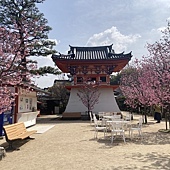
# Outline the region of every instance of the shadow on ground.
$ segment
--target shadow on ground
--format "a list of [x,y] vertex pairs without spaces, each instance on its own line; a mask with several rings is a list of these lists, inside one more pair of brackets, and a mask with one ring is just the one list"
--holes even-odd
[[[131,140],[127,134],[126,136],[126,143],[129,144],[133,143],[139,145],[163,145],[170,144],[170,133],[165,133],[161,132],[157,131],[159,132],[144,132],[142,137],[139,137],[138,134],[135,134],[133,138]],[[113,144],[111,144],[111,135],[109,132],[105,138],[102,137],[102,138],[95,139],[93,138],[89,140],[95,140],[100,143],[104,143],[106,147],[112,147],[120,145],[124,145],[125,144],[122,138],[118,136],[113,142]]]
[[9,149],[8,146],[10,145],[6,142],[2,143],[0,146],[5,148],[6,152],[8,152],[19,151],[21,146],[25,144],[31,140],[35,138],[27,139],[29,138],[22,140],[17,140],[13,142],[13,149]]
[[[170,164],[170,158],[169,160],[170,154],[159,154],[155,152],[152,152],[145,155],[140,154],[142,153],[133,153],[131,156],[133,160],[138,162],[142,162],[143,164],[142,166],[138,167],[135,165],[133,165],[129,162],[127,162],[126,168],[125,166],[121,166],[120,164],[120,166],[115,168],[116,167],[111,167],[112,170],[118,170],[123,169],[128,170],[137,169],[146,170],[151,169],[151,170],[155,169],[154,170],[158,169],[165,170],[169,170]],[[148,161],[150,164],[151,165],[147,165]],[[128,160],[128,157],[127,158]]]

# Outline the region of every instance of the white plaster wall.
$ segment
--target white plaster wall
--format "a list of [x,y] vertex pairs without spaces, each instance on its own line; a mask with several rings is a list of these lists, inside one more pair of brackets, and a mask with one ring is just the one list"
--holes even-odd
[[[17,122],[24,122],[25,126],[28,127],[36,124],[36,119],[38,114],[37,107],[37,98],[36,93],[35,91],[31,92],[27,92],[25,89],[19,88],[18,103],[18,109],[17,118]],[[34,112],[33,110],[34,107]]]
[[[113,89],[111,88],[100,88],[99,93],[100,91],[100,95],[99,99],[98,104],[97,103],[92,111],[95,112],[120,112],[120,110],[117,104],[114,96]],[[73,88],[71,90],[69,101],[67,106],[65,112],[83,112],[87,111],[87,108],[83,105],[81,101],[77,95],[79,89]]]
[[120,110],[118,106],[114,96],[113,89],[111,88],[101,88],[100,91],[100,95],[98,104],[95,105],[93,111],[94,112],[102,112],[100,111],[107,112],[120,112]]
[[69,100],[65,111],[66,112],[83,112],[87,111],[87,109],[82,103],[80,99],[77,95],[78,91],[78,89],[74,88],[71,89]]
[[18,113],[17,116],[17,122],[24,122],[25,126],[28,127],[36,124],[36,120],[37,116],[39,113],[39,111],[35,111],[37,112],[32,112],[22,113]]

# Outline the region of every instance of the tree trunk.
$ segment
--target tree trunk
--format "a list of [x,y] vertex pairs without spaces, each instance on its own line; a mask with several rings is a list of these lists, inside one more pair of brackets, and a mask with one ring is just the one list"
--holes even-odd
[[165,116],[165,118],[166,130],[168,129],[167,116],[168,113],[166,111]]
[[3,125],[4,117],[4,113],[0,113],[0,137],[4,136],[3,135]]
[[147,124],[147,116],[145,112],[145,124]]
[[146,108],[146,104],[144,107],[144,112],[145,124],[147,124],[147,117]]

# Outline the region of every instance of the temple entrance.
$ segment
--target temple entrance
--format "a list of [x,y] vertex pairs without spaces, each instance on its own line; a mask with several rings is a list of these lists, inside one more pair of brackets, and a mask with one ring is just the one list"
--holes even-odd
[[70,73],[73,81],[72,81],[70,86],[65,87],[70,90],[70,97],[66,108],[63,114],[69,116],[77,114],[78,115],[82,115],[88,110],[86,104],[78,98],[78,93],[79,89],[83,88],[83,85],[87,83],[93,85],[98,86],[100,93],[98,100],[95,105],[91,111],[96,112],[121,112],[116,102],[114,95],[114,90],[120,86],[118,85],[110,85],[110,75],[114,72],[119,72],[130,61],[132,56],[131,52],[127,54],[122,53],[116,54],[112,48],[112,45],[108,46],[84,47],[76,47],[70,46],[69,54],[63,55],[53,55],[52,58],[55,63],[58,67],[64,73]]

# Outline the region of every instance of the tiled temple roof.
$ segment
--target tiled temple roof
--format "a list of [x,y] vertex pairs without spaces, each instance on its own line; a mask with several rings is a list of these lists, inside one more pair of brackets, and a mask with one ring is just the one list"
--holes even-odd
[[132,56],[131,53],[124,54],[124,52],[117,54],[116,54],[112,48],[112,45],[108,46],[104,46],[88,47],[76,47],[70,46],[70,50],[69,50],[67,55],[61,54],[52,56],[53,60],[55,59],[59,59],[76,60],[105,60],[122,59],[126,59],[130,60]]

